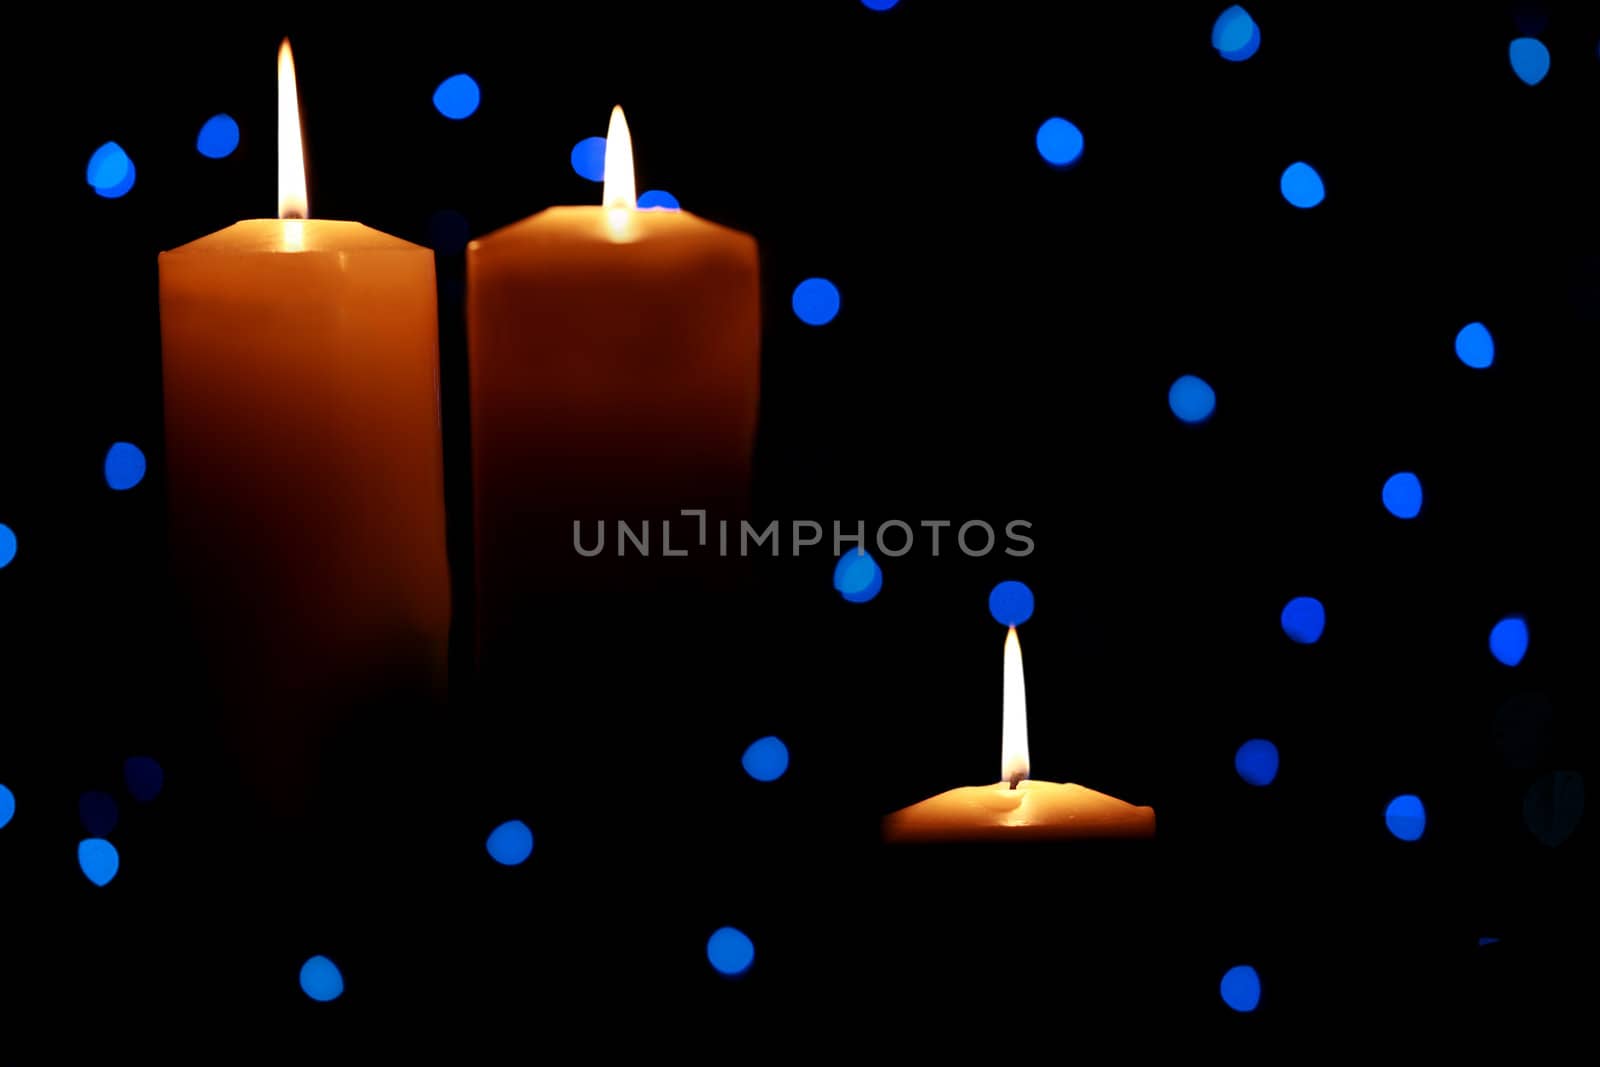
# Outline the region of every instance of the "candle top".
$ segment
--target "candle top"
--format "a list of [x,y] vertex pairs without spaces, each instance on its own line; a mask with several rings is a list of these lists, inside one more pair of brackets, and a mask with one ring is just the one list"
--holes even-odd
[[952,789],[891,814],[883,822],[884,837],[889,841],[1104,837],[1149,837],[1155,833],[1155,814],[1151,807],[1137,806],[1080,785],[1024,780],[1014,790],[1008,782]]
[[219,254],[231,255],[321,253],[432,252],[426,248],[352,221],[323,219],[254,219],[244,220],[168,251],[162,255]]
[[751,236],[684,211],[622,209],[583,205],[579,206],[554,206],[470,242],[469,251],[504,242],[516,242],[547,246],[674,244],[699,241],[725,243],[729,236],[753,242]]
[[601,206],[554,206],[471,242],[468,247],[469,262],[492,249],[517,248],[528,245],[563,249],[565,254],[581,254],[605,246],[654,245],[658,251],[648,254],[646,259],[692,257],[707,251],[720,257],[731,247],[739,247],[738,256],[754,255],[754,238],[735,230],[701,219],[685,211],[638,210],[631,137],[620,105],[613,108],[606,139],[602,202]]

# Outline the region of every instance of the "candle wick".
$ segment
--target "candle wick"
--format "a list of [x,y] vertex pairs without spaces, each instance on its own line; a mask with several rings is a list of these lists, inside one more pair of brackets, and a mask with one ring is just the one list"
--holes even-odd
[[1021,774],[1014,774],[1009,781],[1011,790],[1016,790],[1020,781],[1025,777]]

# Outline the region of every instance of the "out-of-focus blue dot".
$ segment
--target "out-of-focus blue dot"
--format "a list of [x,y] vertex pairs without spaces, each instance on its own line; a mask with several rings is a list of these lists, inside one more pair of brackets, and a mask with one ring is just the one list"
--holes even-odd
[[1504,665],[1512,667],[1518,666],[1525,656],[1529,646],[1530,635],[1528,626],[1524,618],[1514,615],[1502,619],[1492,627],[1489,639],[1489,647],[1494,658]]
[[159,794],[164,784],[164,772],[159,762],[149,756],[133,756],[124,761],[124,777],[129,792],[138,803],[148,803],[154,800]]
[[1042,123],[1036,134],[1036,147],[1042,158],[1053,166],[1066,167],[1076,162],[1082,155],[1085,145],[1084,136],[1077,126],[1064,118],[1052,117]]
[[115,142],[106,142],[92,153],[86,171],[86,178],[91,187],[96,189],[111,188],[122,182],[126,177],[130,159],[124,150]]
[[237,148],[240,138],[240,132],[237,122],[229,115],[222,113],[212,117],[203,124],[197,137],[196,148],[201,155],[213,159],[225,158]]
[[115,442],[109,449],[104,460],[104,476],[109,487],[114,490],[123,491],[135,487],[142,481],[147,469],[146,457],[136,445],[126,442]]
[[1419,514],[1422,506],[1422,486],[1417,476],[1410,472],[1399,472],[1387,479],[1382,489],[1382,500],[1385,507],[1391,514],[1400,519],[1413,519]]
[[487,851],[496,862],[509,866],[519,865],[529,858],[534,848],[534,838],[530,828],[522,820],[511,820],[498,825],[489,835],[486,844]]
[[1501,940],[1495,937],[1480,937],[1477,944],[1481,947],[1497,943]]
[[578,175],[592,182],[603,182],[606,139],[602,136],[592,136],[579,141],[572,149],[570,159],[572,167]]
[[92,154],[87,167],[86,175],[88,183],[100,196],[114,199],[125,195],[133,186],[136,175],[133,162],[120,145],[113,141],[102,145]]
[[136,181],[136,168],[130,159],[125,179],[114,186],[95,190],[103,198],[113,199],[120,198],[130,191]]
[[1285,169],[1280,179],[1280,190],[1285,199],[1296,208],[1308,209],[1318,205],[1325,199],[1325,189],[1323,181],[1317,171],[1307,163],[1295,162]]
[[450,76],[442,81],[433,93],[433,104],[442,115],[453,120],[460,120],[469,117],[478,109],[481,97],[479,87],[473,78],[463,73]]
[[1236,1012],[1246,1013],[1255,1010],[1261,999],[1261,982],[1258,974],[1253,967],[1245,965],[1231,967],[1224,975],[1220,984],[1221,996],[1225,1003]]
[[12,562],[16,555],[18,542],[14,531],[6,524],[0,522],[0,568],[4,568]]
[[641,209],[653,209],[680,210],[680,204],[676,197],[665,190],[647,190],[637,196],[637,207]]
[[996,622],[1008,627],[1021,625],[1031,617],[1034,609],[1034,596],[1028,586],[1019,581],[1007,580],[999,583],[992,589],[988,599],[989,610]]
[[863,549],[852,549],[840,556],[836,564],[833,577],[834,588],[843,595],[848,596],[861,592],[869,586],[877,573],[878,567],[874,558]]
[[1215,393],[1212,387],[1202,379],[1193,375],[1183,375],[1174,381],[1169,390],[1169,407],[1177,418],[1188,424],[1200,424],[1209,419],[1215,410]]
[[451,209],[443,209],[430,216],[428,224],[428,243],[437,253],[453,255],[462,252],[470,239],[470,229],[468,221],[461,212]]
[[0,783],[0,829],[5,826],[12,820],[15,810],[15,797],[10,789],[4,785]]
[[1256,786],[1267,786],[1274,780],[1279,768],[1279,755],[1277,747],[1271,741],[1263,739],[1251,739],[1242,744],[1236,752],[1235,761],[1236,771],[1246,783]]
[[837,315],[841,305],[839,290],[831,281],[818,277],[804,279],[797,285],[792,296],[792,309],[801,321],[813,326],[819,326],[831,322]]
[[1224,59],[1236,62],[1247,60],[1256,53],[1260,45],[1259,28],[1251,16],[1241,6],[1235,5],[1223,11],[1214,23],[1210,42]]
[[1545,845],[1552,848],[1560,845],[1576,830],[1583,812],[1585,797],[1584,783],[1581,773],[1574,771],[1556,771],[1542,776],[1531,784],[1524,797],[1524,821],[1529,830]]
[[1547,47],[1535,37],[1524,37],[1513,40],[1509,47],[1509,57],[1512,68],[1518,78],[1530,86],[1538,84],[1548,73],[1552,61]]
[[895,7],[899,0],[861,0],[862,4],[869,9],[875,11],[886,11]]
[[741,758],[742,767],[753,779],[763,782],[775,781],[785,773],[789,764],[789,753],[786,745],[777,736],[767,736],[752,742],[746,749]]
[[853,603],[866,603],[875,598],[881,591],[883,587],[883,571],[874,563],[873,577],[869,585],[858,592],[841,594],[846,601]]
[[874,598],[882,589],[882,571],[873,556],[863,550],[855,549],[842,555],[836,565],[833,579],[835,588],[846,601],[853,603],[864,603]]
[[344,992],[344,980],[338,967],[328,957],[316,955],[307,959],[300,970],[299,977],[300,986],[307,996],[313,1000],[321,1002],[328,1002],[336,999]]
[[1474,369],[1485,369],[1493,363],[1495,352],[1493,337],[1487,327],[1482,322],[1471,322],[1460,329],[1455,340],[1455,351],[1461,362]]
[[708,940],[706,950],[708,958],[713,968],[721,974],[732,977],[742,974],[752,965],[755,952],[753,943],[747,935],[734,927],[722,927],[715,931]]
[[95,837],[105,837],[113,831],[118,822],[119,812],[115,799],[108,793],[101,791],[88,791],[80,795],[79,802],[80,819],[86,830]]
[[1302,596],[1291,599],[1282,610],[1280,621],[1283,630],[1290,639],[1301,644],[1313,644],[1319,640],[1325,628],[1326,616],[1323,604],[1315,597]]
[[78,846],[78,861],[83,874],[96,886],[106,886],[116,875],[120,865],[120,858],[117,850],[110,842],[98,837],[81,840]]
[[1409,794],[1394,797],[1389,803],[1385,812],[1385,822],[1391,834],[1400,840],[1409,842],[1418,840],[1423,834],[1426,823],[1426,817],[1423,805],[1419,797]]

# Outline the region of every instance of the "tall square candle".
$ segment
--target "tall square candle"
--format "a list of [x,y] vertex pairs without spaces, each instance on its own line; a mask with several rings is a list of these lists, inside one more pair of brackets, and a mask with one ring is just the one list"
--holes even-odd
[[[685,540],[699,532],[694,518],[677,520],[678,544],[664,547],[661,521],[687,509],[706,509],[709,525],[745,512],[759,387],[760,311],[756,241],[747,235],[677,210],[637,210],[628,130],[617,108],[607,138],[603,206],[554,207],[473,242],[467,247],[469,347],[479,643],[482,652],[562,586],[588,588],[618,577],[619,519],[652,523],[649,549],[626,548],[658,557],[686,551]],[[623,586],[648,573],[686,573],[692,566],[682,559],[655,559],[620,577]],[[607,539],[596,558],[584,558],[575,549],[575,522],[584,523],[583,547],[593,550],[599,529]]]
[[431,692],[443,681],[450,614],[439,415],[434,264],[430,251],[352,222],[308,219],[292,65],[286,41],[280,55],[280,218],[244,221],[160,255],[159,272],[171,545],[176,574],[234,736],[273,802],[297,803],[317,746],[360,701],[420,682]]

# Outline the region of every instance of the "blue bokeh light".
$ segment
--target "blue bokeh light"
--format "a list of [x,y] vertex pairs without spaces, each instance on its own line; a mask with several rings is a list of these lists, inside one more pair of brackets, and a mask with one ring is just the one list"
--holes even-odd
[[1528,651],[1530,634],[1526,620],[1520,616],[1513,615],[1502,619],[1492,627],[1489,638],[1489,645],[1491,653],[1497,661],[1507,666],[1514,667],[1520,664]]
[[159,762],[149,756],[133,756],[124,761],[124,777],[129,792],[138,803],[150,803],[158,796],[164,786],[164,772]]
[[117,850],[110,842],[97,837],[80,840],[78,847],[78,860],[80,868],[89,881],[97,886],[105,886],[117,875],[120,865],[120,857]]
[[112,199],[119,198],[132,189],[137,174],[132,160],[117,142],[111,141],[103,144],[92,154],[86,169],[87,182],[99,196]]
[[1530,86],[1536,85],[1544,79],[1550,69],[1551,57],[1548,49],[1538,38],[1528,37],[1513,39],[1509,47],[1509,57],[1512,68],[1517,77],[1526,84]]
[[1214,22],[1211,37],[1211,44],[1225,60],[1241,62],[1252,57],[1260,47],[1261,38],[1258,26],[1248,12],[1237,4],[1223,11]]
[[115,829],[120,814],[115,799],[108,793],[96,790],[83,793],[79,799],[79,811],[80,819],[86,831],[95,837],[106,837]]
[[1305,162],[1295,162],[1285,169],[1280,179],[1280,189],[1283,196],[1291,205],[1303,209],[1309,209],[1322,203],[1325,197],[1325,188],[1322,178],[1314,168]]
[[197,150],[201,155],[211,159],[221,159],[230,155],[238,146],[240,139],[240,131],[237,122],[230,116],[224,113],[220,113],[208,119],[202,126],[197,136],[196,145]]
[[468,220],[461,212],[451,209],[443,209],[431,214],[428,223],[428,244],[437,253],[450,255],[459,254],[464,250],[470,239],[470,228]]
[[741,758],[741,764],[746,772],[755,780],[763,782],[775,781],[785,773],[789,764],[789,753],[785,743],[775,736],[767,736],[752,742],[746,749]]
[[1555,771],[1543,775],[1530,785],[1524,796],[1523,809],[1524,822],[1530,832],[1545,846],[1555,848],[1564,843],[1579,826],[1585,803],[1585,789],[1582,773],[1575,771]]
[[1301,644],[1314,644],[1319,640],[1325,630],[1326,616],[1324,605],[1317,598],[1306,596],[1297,596],[1288,601],[1281,613],[1280,620],[1283,631],[1291,640]]
[[741,975],[749,969],[753,962],[755,951],[753,943],[748,936],[736,928],[724,926],[715,931],[708,940],[706,950],[708,959],[712,967],[721,974],[731,977]]
[[1385,823],[1390,833],[1399,840],[1409,842],[1418,840],[1423,834],[1426,824],[1426,816],[1423,804],[1419,797],[1411,794],[1405,794],[1394,797],[1389,803],[1385,812]]
[[0,522],[0,568],[4,568],[13,561],[17,553],[18,541],[14,531],[6,524]]
[[105,479],[111,490],[122,491],[134,488],[142,481],[147,469],[146,457],[140,448],[130,442],[116,442],[108,449],[103,466]]
[[603,182],[606,139],[602,136],[591,136],[579,141],[573,148],[570,155],[571,166],[578,175],[592,182]]
[[1216,401],[1215,390],[1200,377],[1186,374],[1175,380],[1169,389],[1168,399],[1170,408],[1175,416],[1182,422],[1193,425],[1207,421],[1214,412]]
[[1237,772],[1243,781],[1254,786],[1267,786],[1275,779],[1279,768],[1279,753],[1275,743],[1264,739],[1252,739],[1243,743],[1236,752],[1234,763]]
[[1246,1013],[1255,1010],[1259,1004],[1262,990],[1259,975],[1253,967],[1246,965],[1239,965],[1231,968],[1224,974],[1220,984],[1220,991],[1223,1001],[1236,1012]]
[[475,80],[464,72],[444,79],[435,90],[432,100],[435,107],[444,117],[454,120],[460,120],[470,117],[479,107],[481,96],[479,87]]
[[302,989],[310,999],[320,1002],[327,1002],[337,999],[344,991],[344,981],[340,969],[327,956],[315,955],[306,960],[300,969],[299,982]]
[[989,611],[996,622],[1008,627],[1021,625],[1031,617],[1035,605],[1034,596],[1027,585],[1019,581],[1007,580],[999,583],[992,589],[988,599]]
[[130,159],[124,150],[115,142],[106,142],[96,149],[90,157],[86,171],[86,179],[91,187],[96,189],[111,188],[125,180]]
[[875,11],[886,11],[895,7],[899,0],[861,0],[862,4],[869,9]]
[[881,591],[883,582],[881,569],[873,556],[861,549],[854,549],[847,552],[839,558],[834,571],[833,580],[834,587],[846,601],[853,603],[864,603],[870,601]]
[[1494,944],[1499,943],[1500,939],[1495,937],[1479,937],[1477,942],[1479,947],[1481,947]]
[[678,210],[682,207],[676,197],[664,190],[648,190],[639,194],[637,198],[637,205],[639,209]]
[[95,190],[103,198],[112,199],[120,198],[130,191],[136,181],[136,169],[130,160],[125,178],[121,182],[114,186]]
[[16,806],[13,792],[6,785],[0,784],[0,828],[4,828],[13,818]]
[[1077,162],[1082,155],[1085,145],[1084,136],[1077,126],[1064,118],[1052,117],[1042,123],[1036,134],[1036,147],[1042,158],[1053,166],[1067,167]]
[[801,321],[813,326],[825,325],[833,320],[840,310],[841,302],[839,290],[832,282],[824,278],[814,277],[803,280],[794,289],[791,302],[794,313]]
[[848,596],[861,592],[871,584],[878,570],[878,566],[874,558],[863,549],[858,548],[847,551],[839,557],[834,570],[833,579],[834,588],[843,595]]
[[490,857],[502,865],[513,866],[523,863],[530,857],[534,847],[534,836],[526,823],[520,820],[509,820],[496,827],[487,838],[486,847]]
[[1484,369],[1493,364],[1495,353],[1495,347],[1492,335],[1486,326],[1480,322],[1471,322],[1460,329],[1455,340],[1455,351],[1459,360],[1468,367],[1475,369]]
[[1421,511],[1423,498],[1420,480],[1413,472],[1398,472],[1387,479],[1383,486],[1381,495],[1384,506],[1395,517],[1408,520],[1416,517]]

